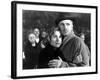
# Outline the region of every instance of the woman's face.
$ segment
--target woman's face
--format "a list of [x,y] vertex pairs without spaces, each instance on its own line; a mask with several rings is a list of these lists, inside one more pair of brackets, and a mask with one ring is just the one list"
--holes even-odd
[[53,35],[51,37],[51,41],[50,42],[53,47],[60,47],[61,43],[62,43],[62,39],[60,31],[55,31]]
[[35,43],[36,38],[35,35],[36,34],[31,33],[30,35],[29,33],[28,39],[30,43]]

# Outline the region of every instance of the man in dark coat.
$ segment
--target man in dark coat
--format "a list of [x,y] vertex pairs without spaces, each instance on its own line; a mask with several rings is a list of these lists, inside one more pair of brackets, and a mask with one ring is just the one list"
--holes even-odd
[[61,32],[64,37],[63,42],[61,48],[61,50],[66,60],[67,61],[59,60],[55,59],[50,61],[49,64],[52,64],[48,66],[51,67],[53,67],[51,66],[55,67],[59,64],[60,66],[58,67],[68,67],[83,66],[89,66],[90,56],[89,57],[90,53],[89,50],[86,46],[86,45],[83,40],[74,34],[74,29],[73,31],[74,23],[74,18],[72,17],[63,17],[59,19],[58,18],[57,23]]

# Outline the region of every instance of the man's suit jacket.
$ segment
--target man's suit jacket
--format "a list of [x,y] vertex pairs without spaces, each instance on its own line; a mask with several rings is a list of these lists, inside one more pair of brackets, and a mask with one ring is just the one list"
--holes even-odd
[[90,54],[90,52],[88,48],[82,39],[77,36],[73,33],[71,34],[70,34],[64,38],[63,43],[61,47],[61,50],[66,60],[67,61],[63,61],[62,66],[62,67],[75,66],[89,66]]

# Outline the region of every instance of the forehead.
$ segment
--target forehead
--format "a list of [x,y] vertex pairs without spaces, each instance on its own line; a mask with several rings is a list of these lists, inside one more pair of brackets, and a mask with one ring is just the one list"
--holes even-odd
[[55,31],[53,35],[61,36],[59,35],[61,35],[60,31]]
[[46,34],[46,32],[42,32],[42,34]]
[[36,28],[35,30],[34,28],[34,31],[38,31],[40,30]]
[[73,24],[73,21],[69,19],[65,20],[60,21],[59,25],[60,24],[65,23]]
[[34,37],[36,36],[32,33],[28,35],[30,36],[28,37]]

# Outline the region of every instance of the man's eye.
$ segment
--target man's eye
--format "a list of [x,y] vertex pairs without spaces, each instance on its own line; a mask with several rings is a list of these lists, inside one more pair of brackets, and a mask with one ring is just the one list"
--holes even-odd
[[64,26],[63,22],[61,25],[62,26]]
[[68,23],[66,23],[66,25],[71,25]]

